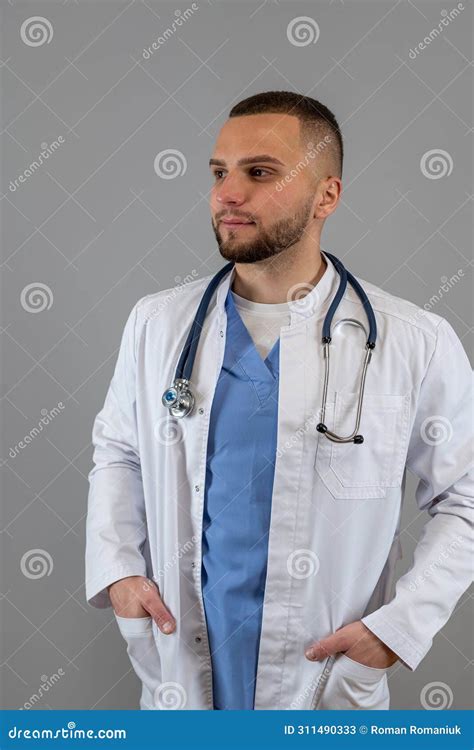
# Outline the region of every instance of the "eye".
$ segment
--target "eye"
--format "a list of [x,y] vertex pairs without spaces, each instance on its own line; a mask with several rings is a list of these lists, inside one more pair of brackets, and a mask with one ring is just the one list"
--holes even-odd
[[[251,176],[259,178],[262,177],[271,176],[272,172],[264,168],[256,167],[252,167],[249,172],[250,172]],[[215,169],[212,174],[216,180],[224,179],[225,174],[225,170],[221,169]]]
[[[262,176],[271,175],[271,173],[270,171],[263,168],[255,167],[251,169],[251,172],[252,174],[257,177]],[[266,174],[254,174],[255,172],[264,173]]]

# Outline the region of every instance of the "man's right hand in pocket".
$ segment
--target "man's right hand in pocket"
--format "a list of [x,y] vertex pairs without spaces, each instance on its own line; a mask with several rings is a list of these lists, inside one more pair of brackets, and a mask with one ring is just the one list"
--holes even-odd
[[141,576],[130,576],[114,582],[107,587],[113,608],[117,616],[127,618],[134,618],[152,616],[163,634],[171,634],[176,629],[176,622],[162,600],[156,584],[148,578]]

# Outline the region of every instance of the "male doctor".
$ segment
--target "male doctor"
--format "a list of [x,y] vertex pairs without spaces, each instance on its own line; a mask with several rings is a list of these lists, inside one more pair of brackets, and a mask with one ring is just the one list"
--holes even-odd
[[[343,146],[335,116],[320,102],[291,92],[265,92],[236,104],[220,132],[210,164],[213,180],[211,199],[212,224],[221,256],[235,264],[212,295],[190,379],[196,403],[189,417],[177,419],[162,403],[162,394],[170,385],[192,321],[211,276],[141,298],[133,308],[126,323],[112,381],[93,428],[94,466],[90,473],[86,551],[86,598],[93,607],[112,607],[131,662],[142,682],[141,709],[389,709],[388,671],[397,661],[410,670],[416,669],[472,579],[472,371],[459,338],[445,319],[360,279],[375,312],[378,337],[367,375],[360,427],[364,443],[334,443],[318,431],[324,376],[322,323],[340,282],[335,266],[320,248],[322,227],[341,201]],[[353,432],[365,341],[363,329],[346,322],[349,318],[367,326],[364,307],[349,285],[334,317],[325,423],[338,434]],[[419,477],[415,502],[430,515],[416,548],[412,567],[392,588],[396,561],[401,555],[399,531],[407,468]]]

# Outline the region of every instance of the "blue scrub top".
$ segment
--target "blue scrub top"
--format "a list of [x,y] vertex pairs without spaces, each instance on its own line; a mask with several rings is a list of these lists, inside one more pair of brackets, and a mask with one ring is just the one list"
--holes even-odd
[[211,652],[214,692],[214,709],[219,710],[253,709],[267,563],[268,541],[277,440],[279,361],[280,339],[276,341],[267,358],[263,360],[237,310],[230,289],[226,297],[227,331],[224,357],[211,409],[208,443],[203,525],[202,588]]

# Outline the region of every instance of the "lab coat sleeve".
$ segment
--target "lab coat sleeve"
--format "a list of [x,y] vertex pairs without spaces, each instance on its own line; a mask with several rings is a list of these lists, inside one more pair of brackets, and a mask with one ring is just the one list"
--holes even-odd
[[424,526],[414,553],[413,566],[397,582],[393,599],[375,611],[362,618],[362,622],[399,656],[400,660],[411,670],[415,669],[431,647],[434,636],[449,619],[458,600],[471,583],[473,576],[473,500],[474,493],[473,444],[472,370],[460,340],[448,322],[442,318],[438,328],[437,342],[419,391],[418,406],[410,439],[406,465],[420,479],[415,493],[419,510],[427,510],[431,517]]
[[146,537],[146,518],[138,444],[136,414],[136,359],[135,344],[137,313],[140,299],[131,311],[124,329],[114,372],[106,396],[104,406],[95,419],[92,432],[94,466],[89,474],[89,489],[86,531],[85,578],[86,599],[94,607],[103,608],[112,606],[107,589],[108,585],[122,578],[134,575],[146,575],[146,562],[142,552]]

